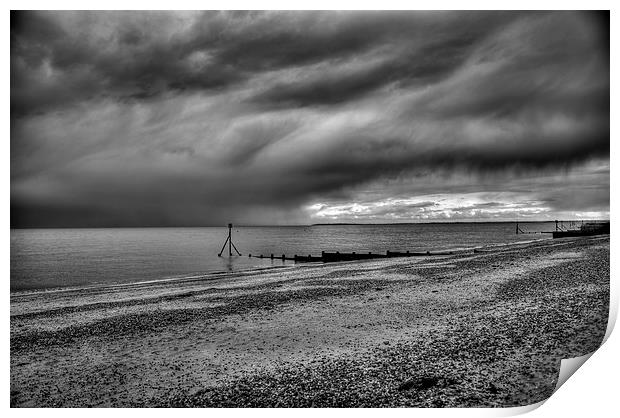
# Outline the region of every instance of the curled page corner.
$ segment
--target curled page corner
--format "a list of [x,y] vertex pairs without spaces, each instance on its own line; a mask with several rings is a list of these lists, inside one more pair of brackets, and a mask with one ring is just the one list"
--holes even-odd
[[554,389],[554,393],[585,363],[593,354],[594,354],[594,351],[589,353],[582,356],[565,359],[562,359],[558,378],[556,385]]
[[[515,416],[524,414],[533,411],[541,406],[579,369],[596,351],[596,350],[581,356],[561,360],[559,373],[556,385],[551,396],[543,400],[533,404],[515,407],[502,408],[494,411],[493,416],[502,417]],[[610,303],[610,311],[606,333],[601,344],[597,350],[606,342],[615,326],[617,314],[617,303]]]
[[[582,356],[571,358],[561,360],[559,375],[556,385],[551,396],[591,357],[594,352],[592,352]],[[498,409],[494,415],[500,417],[516,416],[531,412],[544,404],[550,397],[533,404],[516,407],[513,407]]]
[[612,332],[615,327],[618,311],[619,297],[618,292],[613,292],[613,283],[611,283],[610,294],[610,300],[609,305],[610,305],[608,318],[608,322],[606,331],[605,335],[601,344],[602,345],[607,341]]
[[507,417],[520,415],[528,413],[538,408],[546,402],[548,398],[541,401],[528,405],[521,406],[515,407],[502,408],[495,410],[493,415],[497,417]]
[[[596,352],[596,350],[581,356],[561,360],[560,370],[557,382],[553,392],[554,393]],[[611,301],[610,299],[608,320],[606,332],[603,340],[597,350],[601,348],[608,339],[615,326],[617,316],[618,306],[617,294],[611,293]]]

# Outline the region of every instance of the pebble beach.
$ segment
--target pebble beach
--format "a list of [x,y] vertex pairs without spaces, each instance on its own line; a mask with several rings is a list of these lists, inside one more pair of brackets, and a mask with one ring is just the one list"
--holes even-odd
[[609,235],[595,237],[540,240],[448,255],[294,266],[175,280],[101,287],[11,293],[10,398],[11,407],[508,407],[529,405],[550,397],[556,385],[561,359],[580,356],[598,349],[606,332],[609,311],[610,257]]

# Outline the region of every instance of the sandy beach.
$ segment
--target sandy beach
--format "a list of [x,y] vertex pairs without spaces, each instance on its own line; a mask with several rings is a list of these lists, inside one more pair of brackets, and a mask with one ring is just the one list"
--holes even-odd
[[574,239],[546,240],[479,251],[466,251],[445,256],[400,258],[357,262],[305,265],[181,280],[81,289],[11,294],[11,407],[227,406],[248,407],[406,407],[505,407],[532,404],[550,396],[556,383],[561,359],[583,355],[598,348],[605,334],[609,305],[609,236]]

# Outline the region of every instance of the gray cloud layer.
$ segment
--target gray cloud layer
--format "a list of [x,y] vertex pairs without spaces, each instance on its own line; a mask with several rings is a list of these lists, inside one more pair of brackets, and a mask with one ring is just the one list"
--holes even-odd
[[[609,209],[609,63],[608,14],[557,12],[269,12],[192,13],[146,12],[15,12],[11,14],[11,216],[13,226],[209,225],[232,221],[252,223],[290,223],[329,220],[401,220],[510,217],[520,210],[510,202],[538,202],[540,218],[581,213],[606,215]],[[459,195],[470,203],[450,208],[416,199],[427,194],[446,202]],[[498,192],[510,193],[499,200],[479,202],[480,194]],[[551,181],[534,181],[543,172]],[[525,192],[519,178],[532,184]]]

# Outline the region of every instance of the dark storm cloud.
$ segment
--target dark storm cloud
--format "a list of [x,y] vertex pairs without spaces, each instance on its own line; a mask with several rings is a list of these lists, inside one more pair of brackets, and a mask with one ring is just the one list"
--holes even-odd
[[[15,114],[48,109],[104,95],[144,99],[169,91],[204,90],[223,88],[248,79],[255,73],[334,60],[341,60],[376,47],[400,47],[413,37],[419,36],[422,46],[413,43],[414,51],[402,51],[405,55],[366,73],[358,74],[356,82],[349,82],[348,90],[381,85],[392,80],[432,77],[463,55],[460,46],[467,45],[495,28],[502,22],[514,18],[503,13],[474,14],[466,13],[458,17],[450,14],[417,14],[409,12],[357,13],[260,13],[254,12],[204,13],[186,22],[161,12],[102,12],[64,13],[12,12],[11,17],[12,83],[12,109]],[[330,102],[337,94],[323,84],[324,101]],[[41,72],[55,72],[55,79],[40,82]],[[428,39],[429,35],[449,38],[438,43]],[[262,97],[279,100],[278,94],[274,92]],[[452,24],[457,27],[444,35]],[[336,87],[338,80],[332,80],[332,87]],[[300,95],[305,95],[301,86]]]
[[11,36],[11,70],[12,112],[17,115],[39,111],[49,111],[63,106],[108,96],[116,98],[145,99],[170,90],[199,89],[219,89],[243,78],[242,74],[232,66],[225,64],[212,64],[198,58],[192,61],[191,52],[178,47],[174,32],[168,27],[173,24],[166,14],[155,13],[144,15],[137,13],[97,12],[74,14],[41,14],[37,12],[13,12],[10,19],[17,21],[13,24]]
[[464,55],[464,51],[470,42],[459,39],[449,41],[445,43],[436,43],[413,52],[403,52],[373,66],[339,74],[329,74],[304,82],[292,82],[285,84],[279,84],[253,98],[255,102],[279,106],[306,106],[326,104],[335,104],[349,101],[384,86],[392,84],[402,87],[408,84],[418,84],[430,83],[443,77],[461,63]]
[[[514,199],[533,203],[532,217],[555,211],[608,212],[608,173],[592,173],[604,167],[609,155],[609,63],[608,14],[556,12],[420,12],[206,12],[12,12],[11,17],[11,132],[12,224],[17,225],[190,225],[220,223],[232,220],[253,223],[307,222],[315,217],[365,216],[372,220],[493,216],[528,210],[528,205],[514,205]],[[511,189],[507,195],[496,195],[520,178],[536,179],[536,173],[550,173],[552,180],[526,190]],[[581,186],[567,199],[567,179]],[[441,205],[423,196],[440,195]],[[499,181],[485,184],[487,176]]]

